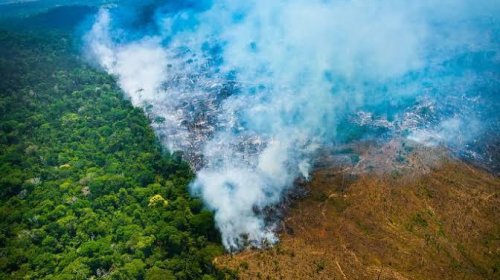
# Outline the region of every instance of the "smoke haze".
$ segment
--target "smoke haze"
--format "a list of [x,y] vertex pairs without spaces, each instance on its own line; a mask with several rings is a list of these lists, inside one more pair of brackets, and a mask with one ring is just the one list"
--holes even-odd
[[[207,1],[128,1],[121,5],[102,7],[85,37],[87,55],[109,73],[116,76],[119,84],[134,106],[144,108],[163,144],[171,151],[182,151],[198,173],[191,186],[193,193],[202,197],[207,207],[213,210],[226,249],[237,249],[247,245],[259,246],[276,241],[275,224],[265,220],[265,209],[276,204],[297,178],[307,178],[320,147],[353,141],[352,129],[380,128],[384,137],[402,136],[425,145],[446,145],[463,154],[472,153],[469,145],[487,133],[497,140],[498,122],[500,56],[499,52],[500,26],[499,22],[500,4],[495,0],[395,1],[320,0],[254,1],[213,0]],[[369,136],[356,132],[356,139]]]

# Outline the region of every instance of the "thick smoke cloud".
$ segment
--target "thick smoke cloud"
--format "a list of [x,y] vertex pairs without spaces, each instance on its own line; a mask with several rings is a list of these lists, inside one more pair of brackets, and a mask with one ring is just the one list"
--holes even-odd
[[[214,0],[208,1],[130,1],[123,5],[102,8],[85,38],[87,54],[108,72],[116,76],[120,86],[135,106],[143,108],[153,120],[153,125],[164,144],[172,151],[181,150],[197,171],[197,178],[192,184],[192,191],[203,198],[207,206],[215,211],[215,218],[225,246],[229,249],[275,242],[274,224],[265,220],[265,209],[279,202],[284,192],[300,177],[307,178],[319,148],[347,140],[343,126],[384,126],[385,135],[402,135],[428,145],[444,144],[461,148],[498,123],[497,115],[491,116],[498,104],[498,95],[500,56],[498,52],[500,5],[495,1],[446,0],[442,1],[385,1],[329,0],[247,1]],[[469,131],[467,136],[456,138],[465,130]],[[482,115],[490,115],[486,122]]]

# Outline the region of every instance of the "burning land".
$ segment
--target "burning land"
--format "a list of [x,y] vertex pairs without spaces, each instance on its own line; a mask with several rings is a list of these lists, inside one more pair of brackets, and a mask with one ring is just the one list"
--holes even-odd
[[330,0],[237,1],[231,0],[154,0],[30,1],[0,0],[0,201],[0,279],[182,279],[500,279],[500,6],[497,0],[394,1]]
[[301,183],[296,187],[301,193],[282,206],[279,232],[280,244],[264,249],[250,249],[216,258],[214,262],[217,266],[235,269],[241,279],[495,279],[498,275],[500,260],[500,224],[500,178],[451,157],[445,150],[415,148],[407,157],[406,163],[394,162],[387,150],[393,150],[387,146],[376,148],[381,157],[372,157],[370,148],[364,148],[366,152],[365,160],[372,162],[381,160],[392,165],[384,170],[361,167],[363,159],[354,165],[339,166],[337,159],[334,165],[322,164],[314,169],[311,181]]

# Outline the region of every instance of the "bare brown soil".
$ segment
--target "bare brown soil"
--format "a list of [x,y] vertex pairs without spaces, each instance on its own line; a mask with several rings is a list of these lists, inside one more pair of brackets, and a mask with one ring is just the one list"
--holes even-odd
[[272,248],[261,250],[248,250],[235,255],[226,255],[214,260],[219,266],[235,269],[241,279],[441,279],[500,279],[500,178],[455,161],[446,160],[441,165],[433,167],[423,173],[402,172],[385,174],[366,174],[348,175],[345,171],[326,167],[316,171],[312,180],[306,187],[310,192],[308,196],[295,202],[291,207],[283,223],[280,243]]

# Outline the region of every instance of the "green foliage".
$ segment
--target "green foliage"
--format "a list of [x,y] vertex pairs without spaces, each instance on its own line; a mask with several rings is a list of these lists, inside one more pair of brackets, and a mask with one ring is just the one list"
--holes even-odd
[[223,252],[214,226],[212,213],[203,209],[200,200],[188,196],[187,187],[193,175],[188,165],[177,157],[163,152],[150,126],[150,122],[142,111],[134,108],[121,95],[113,78],[87,66],[72,53],[71,38],[55,34],[46,33],[35,35],[0,32],[0,144],[0,279],[88,279],[94,278],[117,279],[214,279],[227,277],[212,265],[213,258]]

